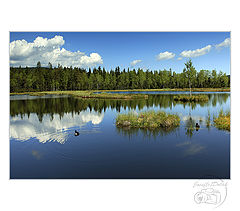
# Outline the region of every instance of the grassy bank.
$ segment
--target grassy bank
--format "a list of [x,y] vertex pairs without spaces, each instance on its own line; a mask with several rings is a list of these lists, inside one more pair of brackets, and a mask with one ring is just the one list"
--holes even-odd
[[132,113],[124,114],[119,114],[116,119],[116,126],[119,127],[123,127],[142,128],[154,129],[157,128],[163,128],[167,129],[176,127],[180,125],[180,119],[178,115],[168,114],[164,112],[160,111],[157,112],[153,111],[150,111],[146,112],[142,112],[137,115]]
[[88,95],[92,93],[92,91],[43,91],[41,92],[26,92],[14,93],[10,93],[10,95],[24,95],[37,96],[52,95],[50,94],[55,95],[74,95],[79,96]]
[[[81,91],[83,90],[77,91],[51,91],[33,92],[26,92],[10,93],[10,95],[20,95],[27,94],[36,96],[48,94],[74,94],[79,95],[90,94],[96,92],[120,92],[122,91],[127,92],[146,91],[146,92],[155,91],[189,91],[189,89],[188,88],[184,88],[182,89],[136,89],[118,90],[95,90]],[[230,92],[230,88],[192,88],[192,92]]]
[[191,95],[193,96],[185,95],[177,95],[172,98],[176,101],[189,102],[207,102],[209,100],[208,97],[209,96],[203,95]]
[[214,118],[214,126],[218,128],[219,129],[226,130],[230,131],[230,112],[223,113],[225,112],[221,111],[220,112],[218,116],[219,117]]
[[96,91],[46,91],[42,92],[31,92],[13,93],[9,93],[12,95],[26,95],[35,96],[54,95],[69,95],[74,97],[85,98],[89,98],[106,99],[144,99],[142,98],[147,99],[148,97],[148,95],[140,94],[119,94],[117,93],[115,94],[103,92],[98,94],[95,94]]
[[[100,91],[117,92],[122,92],[120,91],[127,92],[125,91],[129,92],[144,91],[148,92],[153,91],[160,91],[158,92],[165,91],[180,91],[178,92],[185,91],[189,91],[189,88],[174,88],[172,89],[168,88],[164,88],[162,89],[135,89],[119,90],[97,90]],[[230,92],[230,88],[191,88],[192,92]]]
[[[70,95],[74,97],[89,98],[113,99],[139,99],[148,98],[148,94],[133,94],[113,93],[106,93],[109,92],[118,92],[125,91],[129,92],[144,91],[148,92],[153,91],[180,91],[178,92],[185,91],[189,91],[189,89],[132,89],[130,90],[97,90],[77,91],[52,91],[32,92],[31,92],[10,93],[10,95],[26,95],[37,96],[52,95],[50,94],[57,95]],[[229,92],[231,88],[193,88],[192,91],[195,92]],[[95,92],[102,92],[97,94]],[[191,100],[189,101],[194,101],[198,102],[195,100]],[[190,100],[185,100],[188,101]]]

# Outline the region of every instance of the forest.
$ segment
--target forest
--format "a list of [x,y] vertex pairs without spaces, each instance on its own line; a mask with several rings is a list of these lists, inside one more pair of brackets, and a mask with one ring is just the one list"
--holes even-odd
[[230,86],[230,77],[221,71],[217,72],[216,70],[203,70],[197,71],[193,66],[191,60],[185,64],[186,66],[181,73],[177,73],[171,69],[167,70],[149,70],[143,71],[143,69],[124,69],[120,70],[120,67],[116,67],[115,70],[106,70],[102,67],[85,69],[76,67],[64,67],[59,64],[57,67],[53,67],[50,62],[47,67],[42,67],[40,62],[38,62],[36,67],[10,67],[10,93],[16,92],[49,91],[80,90],[113,90],[136,89],[151,89],[174,88],[188,88],[190,83],[192,88],[221,88]]

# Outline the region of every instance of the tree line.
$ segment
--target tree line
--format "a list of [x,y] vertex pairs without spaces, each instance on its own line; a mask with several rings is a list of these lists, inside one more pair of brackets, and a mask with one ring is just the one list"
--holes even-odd
[[54,68],[50,62],[48,67],[42,67],[40,62],[38,62],[36,67],[10,67],[10,92],[42,91],[52,91],[75,90],[112,90],[135,89],[150,89],[173,88],[188,88],[189,86],[192,88],[216,88],[229,87],[230,83],[229,76],[221,71],[217,73],[216,70],[208,71],[210,70],[203,70],[197,71],[193,66],[191,61],[187,61],[186,66],[181,73],[177,73],[171,70],[157,70],[153,71],[140,69],[126,69],[120,70],[120,67],[117,67],[113,70],[108,71],[101,67],[89,69],[74,67],[63,67],[60,65]]

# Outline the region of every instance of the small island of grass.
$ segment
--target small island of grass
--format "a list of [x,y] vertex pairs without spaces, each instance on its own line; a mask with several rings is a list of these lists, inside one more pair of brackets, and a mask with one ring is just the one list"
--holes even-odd
[[144,94],[132,94],[112,93],[104,92],[96,93],[96,91],[84,91],[80,90],[82,91],[51,91],[35,92],[31,92],[13,93],[9,93],[12,95],[26,95],[35,96],[54,95],[68,95],[74,97],[81,98],[85,98],[104,99],[124,99],[128,100],[135,99],[147,99],[148,97],[148,95]]
[[143,128],[152,129],[162,128],[167,129],[174,128],[180,125],[180,118],[178,115],[172,114],[167,114],[166,112],[160,111],[154,112],[156,111],[150,111],[146,112],[142,112],[138,114],[131,113],[125,114],[119,114],[116,119],[116,126],[119,127],[139,128]]
[[220,110],[219,116],[213,120],[214,122],[214,126],[218,128],[218,129],[225,130],[231,131],[230,130],[230,112],[223,113],[225,112],[221,111]]
[[100,93],[97,93],[99,94],[93,93],[91,93],[87,95],[82,95],[79,97],[84,98],[89,98],[106,99],[127,99],[125,100],[130,99],[147,99],[148,97],[148,95],[140,94],[121,94],[117,93],[113,94],[111,93],[104,92]]
[[209,96],[203,95],[191,95],[193,96],[185,95],[177,95],[172,98],[176,101],[189,102],[207,102],[209,100],[208,97]]

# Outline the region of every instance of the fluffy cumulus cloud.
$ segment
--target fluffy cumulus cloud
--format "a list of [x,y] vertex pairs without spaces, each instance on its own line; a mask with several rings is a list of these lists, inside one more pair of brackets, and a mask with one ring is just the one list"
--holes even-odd
[[131,66],[135,66],[136,64],[141,62],[143,60],[135,60],[130,63]]
[[177,60],[182,60],[182,57],[178,57]]
[[171,59],[175,57],[175,54],[171,52],[166,51],[166,52],[159,53],[157,56],[157,60],[167,60]]
[[192,50],[186,50],[180,53],[180,56],[189,58],[201,56],[206,54],[210,51],[212,47],[211,45],[207,45],[207,46],[200,49]]
[[231,42],[230,38],[226,38],[224,41],[214,46],[218,49],[224,47],[229,47],[231,43]]
[[56,36],[53,38],[49,39],[41,37],[37,37],[33,42],[28,42],[24,40],[18,40],[10,42],[10,66],[20,66],[18,65],[26,66],[35,66],[39,60],[43,66],[47,66],[50,61],[53,66],[57,66],[58,63],[64,66],[68,66],[89,67],[97,65],[104,63],[101,57],[98,53],[91,53],[89,56],[82,52],[78,51],[74,52],[66,50],[67,49],[62,48],[65,42],[62,36]]

